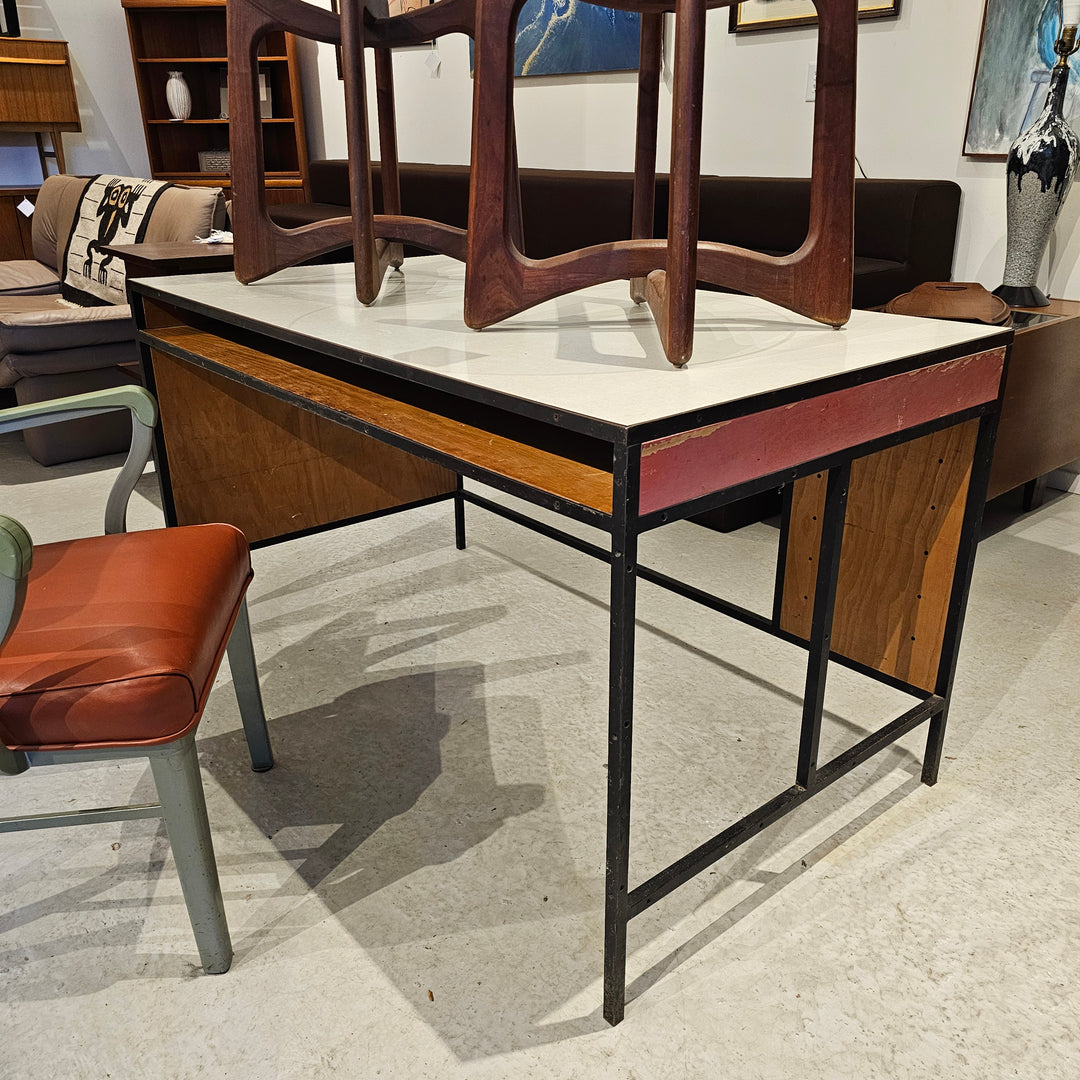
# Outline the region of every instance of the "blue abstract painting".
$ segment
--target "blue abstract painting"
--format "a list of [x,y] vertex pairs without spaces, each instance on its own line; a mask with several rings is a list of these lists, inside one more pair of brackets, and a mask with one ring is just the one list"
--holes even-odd
[[597,6],[578,0],[526,0],[519,14],[515,44],[514,74],[519,77],[637,69],[639,61],[640,15]]
[[[1060,30],[1057,0],[988,0],[963,152],[972,156],[1004,156],[1015,139],[1037,116],[1045,103],[1051,68],[1056,60],[1053,47]],[[1073,110],[1071,90],[1066,105],[1066,116]],[[1078,67],[1073,64],[1070,81],[1075,84]]]

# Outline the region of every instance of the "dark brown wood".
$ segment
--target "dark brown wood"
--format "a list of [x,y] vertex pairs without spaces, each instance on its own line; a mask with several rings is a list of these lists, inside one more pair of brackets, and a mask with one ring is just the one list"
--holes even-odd
[[[660,82],[662,72],[663,14],[641,14],[640,37],[633,205],[631,239],[652,239],[655,208],[656,160]],[[631,296],[635,303],[643,303],[647,300],[645,279],[633,278],[630,283]]]
[[340,18],[330,12],[293,0],[231,0],[226,11],[230,78],[230,138],[233,202],[232,208],[235,272],[240,281],[251,282],[284,267],[349,244],[352,240],[352,222],[347,216],[288,230],[282,229],[269,220],[266,208],[263,126],[259,115],[258,48],[263,36],[280,29],[302,37],[341,45]]
[[[466,260],[465,322],[478,330],[551,298],[608,280],[630,278],[633,297],[650,301],[669,360],[684,365],[692,351],[695,286],[701,281],[756,295],[829,325],[842,325],[851,314],[853,255],[855,77],[857,0],[817,0],[820,24],[808,235],[800,250],[780,258],[697,239],[705,9],[730,6],[735,0],[690,0],[676,12],[677,47],[669,239],[648,239],[645,217],[651,196],[645,189],[654,170],[660,19],[673,0],[620,0],[614,6],[644,13],[633,237],[536,261],[523,256],[513,111],[513,56],[518,4],[513,0],[448,0],[392,18],[382,18],[363,0],[346,0],[340,17],[292,0],[234,0],[229,10],[230,56],[246,85],[253,69],[252,45],[270,25],[343,46],[353,219],[340,218],[286,232],[267,221],[264,201],[247,190],[238,200],[236,273],[245,282],[344,244],[351,234],[356,255],[357,295],[366,304],[377,297],[385,270],[397,257],[392,243],[410,243]],[[460,29],[476,37],[468,232],[390,211],[376,216],[371,209],[371,167],[365,98],[364,50],[373,47],[378,57],[394,45],[415,44]],[[250,93],[234,112],[234,171],[249,190],[261,178],[259,130]],[[396,142],[393,133],[393,99],[389,61],[384,55],[377,81],[381,140],[391,153],[390,184],[391,208],[396,194]]]
[[[682,144],[700,141],[700,113],[694,111],[702,75],[704,26],[697,5],[688,5],[677,12],[676,33],[683,59],[677,59],[673,160],[681,160],[682,182],[673,177],[673,202],[682,201],[672,219],[697,247],[690,255],[686,243],[635,239],[590,247],[543,260],[529,260],[508,240],[509,134],[512,115],[512,63],[516,10],[513,0],[491,0],[478,14],[474,99],[471,193],[465,303],[465,323],[475,328],[485,327],[555,296],[607,280],[645,277],[664,270],[647,284],[646,293],[660,324],[661,338],[672,363],[686,363],[691,332],[684,324],[688,309],[692,312],[692,281],[703,281],[759,296],[821,322],[840,326],[850,317],[853,256],[855,80],[857,0],[818,0],[820,23],[817,57],[819,77],[815,109],[809,228],[806,242],[792,255],[773,257],[727,245],[697,242],[694,222],[687,222],[700,176],[694,162],[701,149]],[[618,7],[653,12],[658,5],[625,1]],[[672,302],[681,313],[672,326]],[[666,277],[674,272],[678,281],[669,285]],[[722,0],[705,7],[731,6]]]
[[[170,346],[206,358],[265,387],[285,391],[298,400],[315,403],[338,414],[359,421],[559,497],[608,513],[612,510],[612,472],[569,457],[564,453],[539,447],[486,428],[474,426],[455,417],[445,417],[430,410],[281,360],[240,344],[185,326],[166,326],[154,331],[153,343],[167,350]],[[197,404],[183,404],[174,407],[197,413]],[[203,423],[192,414],[189,421],[199,431]],[[176,402],[189,402],[171,389],[170,394]],[[206,471],[187,464],[197,478]],[[230,380],[222,380],[225,387],[234,386]],[[259,397],[267,396],[260,391],[252,391]]]
[[[973,420],[856,460],[852,465],[831,646],[836,653],[929,691],[935,687],[979,422]],[[781,625],[784,630],[809,640],[827,473],[820,473],[795,482],[787,533]]]
[[33,259],[32,232],[32,217],[26,217],[17,207],[27,198],[32,204],[37,197],[38,187],[0,187],[0,260],[24,260]]
[[[465,231],[437,222],[401,214],[390,46],[422,44],[438,34],[457,32],[473,33],[475,0],[443,0],[437,5],[386,18],[375,0],[345,0],[340,14],[315,8],[298,0],[232,0],[228,10],[230,65],[240,86],[254,88],[255,44],[272,27],[284,27],[293,36],[328,42],[341,48],[345,86],[347,134],[350,152],[351,215],[285,230],[268,219],[265,197],[251,199],[265,178],[260,166],[263,155],[254,89],[244,91],[243,100],[232,105],[232,154],[236,247],[235,270],[239,280],[250,283],[288,266],[352,243],[355,252],[357,299],[369,304],[377,297],[386,269],[402,262],[401,244],[407,243],[461,259],[465,258]],[[370,141],[368,136],[364,52],[374,48],[384,214],[373,214]]]
[[994,497],[1080,459],[1080,301],[1052,300],[1049,306],[1030,311],[1059,316],[1052,321],[1016,330],[1008,372],[987,496]]
[[669,210],[667,231],[668,253],[666,269],[653,272],[647,280],[646,296],[657,323],[666,356],[678,368],[688,362],[692,353],[697,271],[702,103],[704,75],[705,21],[705,0],[688,0],[679,11],[676,30]]
[[189,241],[146,243],[126,245],[108,245],[102,248],[103,252],[114,255],[125,262],[127,278],[163,276],[173,274],[229,271],[233,266],[233,246],[229,244],[200,244]]

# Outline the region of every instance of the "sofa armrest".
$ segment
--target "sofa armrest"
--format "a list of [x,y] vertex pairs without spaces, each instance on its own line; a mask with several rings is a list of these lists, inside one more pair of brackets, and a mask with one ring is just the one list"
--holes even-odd
[[0,296],[15,296],[57,294],[60,290],[59,278],[56,271],[35,259],[27,260],[11,260],[0,262]]
[[856,254],[867,257],[903,262],[913,283],[950,280],[962,189],[953,181],[881,180],[859,179],[855,185],[855,238]]

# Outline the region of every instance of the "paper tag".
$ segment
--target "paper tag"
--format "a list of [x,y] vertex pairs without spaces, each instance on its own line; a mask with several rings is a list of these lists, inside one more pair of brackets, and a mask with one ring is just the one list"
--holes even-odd
[[441,65],[441,59],[437,46],[433,41],[432,48],[425,61],[426,66],[430,69],[430,78],[438,78]]
[[24,199],[15,208],[25,216],[29,217],[35,212],[35,205],[29,201],[29,199],[24,197]]

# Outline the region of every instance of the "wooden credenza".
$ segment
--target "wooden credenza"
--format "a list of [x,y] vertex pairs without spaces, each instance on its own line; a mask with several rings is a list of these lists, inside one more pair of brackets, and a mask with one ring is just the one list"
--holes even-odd
[[1026,327],[1017,325],[1000,418],[988,493],[991,498],[1023,485],[1030,485],[1024,499],[1027,505],[1037,504],[1041,496],[1040,486],[1047,474],[1080,458],[1080,301],[1053,299],[1046,308],[1028,309],[1033,315],[1053,317]]
[[[34,133],[37,140],[43,176],[48,174],[46,158],[54,155],[59,172],[65,171],[61,132],[80,131],[81,125],[67,43],[63,41],[22,38],[0,38],[0,131]],[[46,133],[50,134],[51,150],[46,150],[41,137]]]

